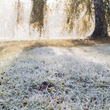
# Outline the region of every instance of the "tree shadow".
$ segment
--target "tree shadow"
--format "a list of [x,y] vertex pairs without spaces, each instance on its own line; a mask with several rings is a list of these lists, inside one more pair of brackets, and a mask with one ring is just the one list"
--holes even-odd
[[78,39],[74,40],[73,38],[73,40],[69,40],[67,41],[73,44],[73,46],[91,46],[95,45],[95,43],[88,40]]

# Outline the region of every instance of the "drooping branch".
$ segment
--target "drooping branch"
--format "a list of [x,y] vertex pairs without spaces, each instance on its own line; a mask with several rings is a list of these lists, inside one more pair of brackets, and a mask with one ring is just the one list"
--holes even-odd
[[105,11],[106,19],[108,27],[109,29],[110,27],[110,0],[106,0],[105,2],[104,0],[105,7]]
[[17,16],[17,22],[16,20],[17,24],[18,27],[18,24],[23,24],[24,19],[23,14],[23,10],[24,12],[23,7],[20,1],[21,0],[18,0],[16,4],[16,8]]
[[46,4],[47,0],[32,0],[33,4],[32,11],[31,10],[30,24],[35,28],[37,28],[40,33],[40,37],[41,36],[43,27],[44,27],[44,20],[47,9],[47,5]]
[[73,30],[73,28],[77,28],[76,29],[79,34],[79,31],[81,35],[82,34],[90,28],[91,19],[93,19],[93,15],[92,17],[93,11],[93,1],[91,0],[69,0],[68,3],[66,2],[67,5],[65,5],[66,19],[64,22],[65,22],[64,27],[64,29],[68,31],[70,34]]

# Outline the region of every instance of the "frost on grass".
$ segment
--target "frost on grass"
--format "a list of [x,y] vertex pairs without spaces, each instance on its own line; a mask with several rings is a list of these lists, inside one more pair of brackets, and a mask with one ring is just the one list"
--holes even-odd
[[[16,57],[7,64],[4,64],[4,67],[2,67],[3,58],[1,61],[0,76],[0,109],[7,110],[19,109],[22,110],[98,110],[102,109],[105,110],[109,110],[110,106],[110,60],[109,62],[110,57],[109,48],[110,48],[109,44],[107,48],[107,46],[102,45],[102,46],[83,47],[69,48],[61,48],[49,47],[37,48],[30,50],[25,51],[20,54],[19,57]],[[53,84],[54,85],[50,87],[46,86],[43,90],[39,90],[39,88],[44,81],[48,82],[48,85]]]

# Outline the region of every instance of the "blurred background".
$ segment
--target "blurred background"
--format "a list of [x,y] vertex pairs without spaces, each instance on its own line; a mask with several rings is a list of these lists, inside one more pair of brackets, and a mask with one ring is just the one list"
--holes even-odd
[[[33,1],[31,0],[0,0],[0,39],[35,39],[39,37],[39,35],[39,33],[37,28],[30,25],[30,18],[33,5]],[[43,38],[73,38],[77,37],[84,38],[87,36],[91,35],[94,29],[94,20],[91,20],[90,29],[83,34],[78,34],[80,33],[80,29],[79,32],[76,29],[76,28],[78,25],[81,29],[81,21],[76,21],[76,24],[73,29],[71,33],[72,34],[67,34],[69,33],[64,30],[64,26],[65,16],[66,16],[64,12],[65,12],[65,2],[68,2],[65,0],[47,0],[46,5],[47,11],[45,15],[44,16],[44,25],[43,30],[44,28],[44,32],[40,37]],[[84,10],[82,13],[81,13],[83,17]]]

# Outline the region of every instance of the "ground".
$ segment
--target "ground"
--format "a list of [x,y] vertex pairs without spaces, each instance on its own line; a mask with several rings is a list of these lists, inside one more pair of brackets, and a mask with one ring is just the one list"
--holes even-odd
[[[1,41],[0,44],[0,110],[110,110],[110,42],[104,43],[97,41],[97,42],[85,40],[35,40],[33,41]],[[47,86],[43,89],[38,89],[42,86],[43,82],[47,82],[53,86],[49,87]]]

